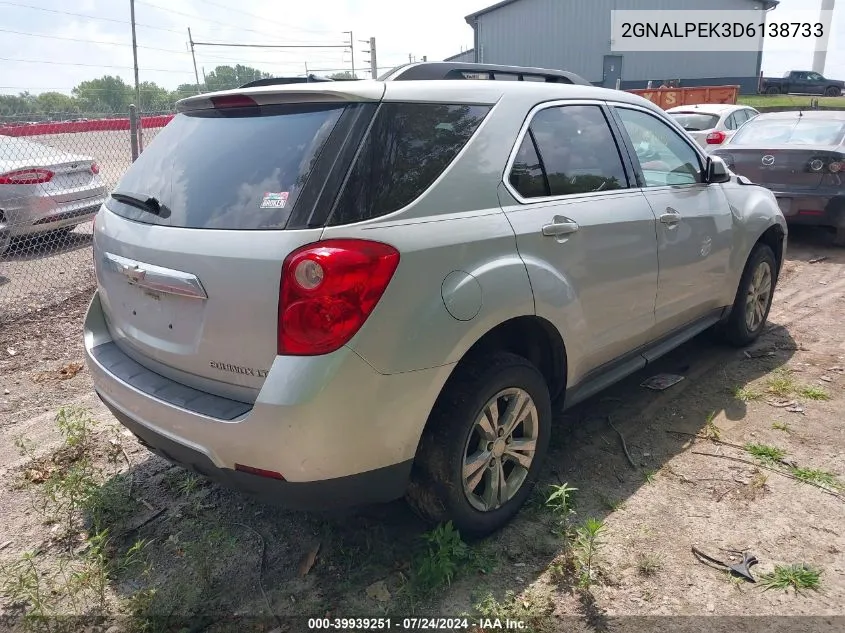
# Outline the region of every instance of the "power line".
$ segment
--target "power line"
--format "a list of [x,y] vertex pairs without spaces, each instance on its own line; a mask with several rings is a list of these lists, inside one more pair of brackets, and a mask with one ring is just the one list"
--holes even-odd
[[271,24],[275,24],[286,28],[304,32],[315,33],[333,33],[333,31],[306,29],[290,25],[270,19],[265,16],[260,16],[256,14],[248,12],[242,9],[229,7],[210,0],[200,0],[201,2],[233,12],[243,15],[249,16]]
[[317,44],[297,44],[283,45],[261,44],[224,43],[222,42],[204,42],[194,41],[195,45],[226,47],[264,48],[279,48],[283,49],[288,48],[340,48],[347,49],[351,47],[346,44],[342,44],[338,45],[334,44],[329,45]]
[[[120,66],[100,64],[93,64],[66,62],[61,62],[45,60],[17,59],[0,57],[0,60],[13,62],[28,63],[34,63],[54,65],[75,66],[99,68],[110,68],[126,70],[132,70],[133,66]],[[180,74],[192,74],[188,71],[184,71],[169,69],[147,68],[138,68],[141,70],[155,72],[166,72]]]
[[136,0],[136,5],[143,5],[161,11],[190,18],[192,20],[196,20],[218,25],[230,29],[236,29],[239,31],[248,31],[270,37],[277,37],[279,33],[270,33],[246,27],[237,26],[230,23],[223,22],[209,18],[202,17],[195,14],[191,14],[179,11],[140,0]]
[[[102,17],[51,9],[13,2],[0,1],[0,5],[23,8],[57,14],[84,18],[87,20],[95,20],[123,24],[130,24],[129,20],[122,20]],[[181,32],[172,29],[139,23],[136,22],[136,26],[178,34],[181,35]]]
[[[24,32],[5,29],[0,29],[1,32],[24,36],[75,42],[90,44],[107,45],[125,47],[131,47],[131,44],[118,42],[112,42],[100,40],[92,40],[88,39],[64,37],[35,33]],[[187,52],[181,50],[144,46],[139,45],[138,48],[172,53],[187,54]]]

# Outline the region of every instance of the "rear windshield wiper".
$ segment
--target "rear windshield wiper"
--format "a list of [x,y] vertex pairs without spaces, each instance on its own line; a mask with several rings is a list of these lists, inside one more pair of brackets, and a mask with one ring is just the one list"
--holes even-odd
[[168,207],[160,202],[156,197],[136,193],[115,191],[110,196],[117,201],[149,212],[164,219],[170,215],[170,211]]

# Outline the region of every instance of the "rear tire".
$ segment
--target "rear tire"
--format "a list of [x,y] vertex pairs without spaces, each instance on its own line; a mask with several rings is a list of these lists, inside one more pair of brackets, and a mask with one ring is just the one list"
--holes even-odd
[[830,97],[838,97],[841,95],[841,91],[838,87],[830,86],[825,91],[825,96]]
[[727,341],[736,346],[743,347],[753,343],[761,334],[765,326],[771,306],[776,284],[777,264],[772,248],[764,244],[757,244],[748,259],[739,284],[731,313],[723,328],[723,334]]
[[776,95],[781,93],[779,92],[781,92],[779,88],[775,86],[771,86],[767,88],[765,92],[770,95]]
[[[500,352],[470,361],[457,369],[438,398],[419,446],[407,497],[410,504],[424,519],[433,522],[450,521],[463,536],[471,538],[484,537],[501,528],[513,518],[530,495],[548,450],[552,417],[549,390],[544,378],[535,366],[521,356]],[[516,425],[507,425],[515,417]]]

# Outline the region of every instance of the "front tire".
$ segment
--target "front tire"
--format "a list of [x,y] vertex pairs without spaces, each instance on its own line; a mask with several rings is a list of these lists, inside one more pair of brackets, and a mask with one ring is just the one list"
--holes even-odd
[[781,94],[779,93],[781,92],[779,88],[775,86],[771,86],[766,89],[766,94],[773,95]]
[[418,450],[407,500],[423,518],[432,522],[450,521],[463,536],[474,538],[484,537],[499,529],[513,518],[530,495],[547,452],[552,418],[549,390],[544,378],[535,366],[520,356],[508,353],[497,353],[467,362],[455,371],[435,404]]
[[830,97],[838,97],[841,95],[841,91],[838,87],[830,86],[825,91],[825,96]]
[[725,325],[724,332],[725,338],[733,345],[743,347],[753,343],[763,331],[771,306],[775,288],[778,267],[772,248],[764,244],[758,244],[752,251],[742,275],[730,316]]

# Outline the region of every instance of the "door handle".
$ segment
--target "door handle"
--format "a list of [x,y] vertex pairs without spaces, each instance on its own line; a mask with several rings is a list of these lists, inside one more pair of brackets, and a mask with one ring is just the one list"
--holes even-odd
[[671,226],[677,225],[681,221],[681,216],[674,208],[668,207],[665,213],[660,216],[659,219],[661,223]]
[[571,234],[577,232],[580,228],[578,224],[570,219],[559,216],[555,216],[552,223],[542,226],[542,232],[544,236],[549,236],[558,237]]

